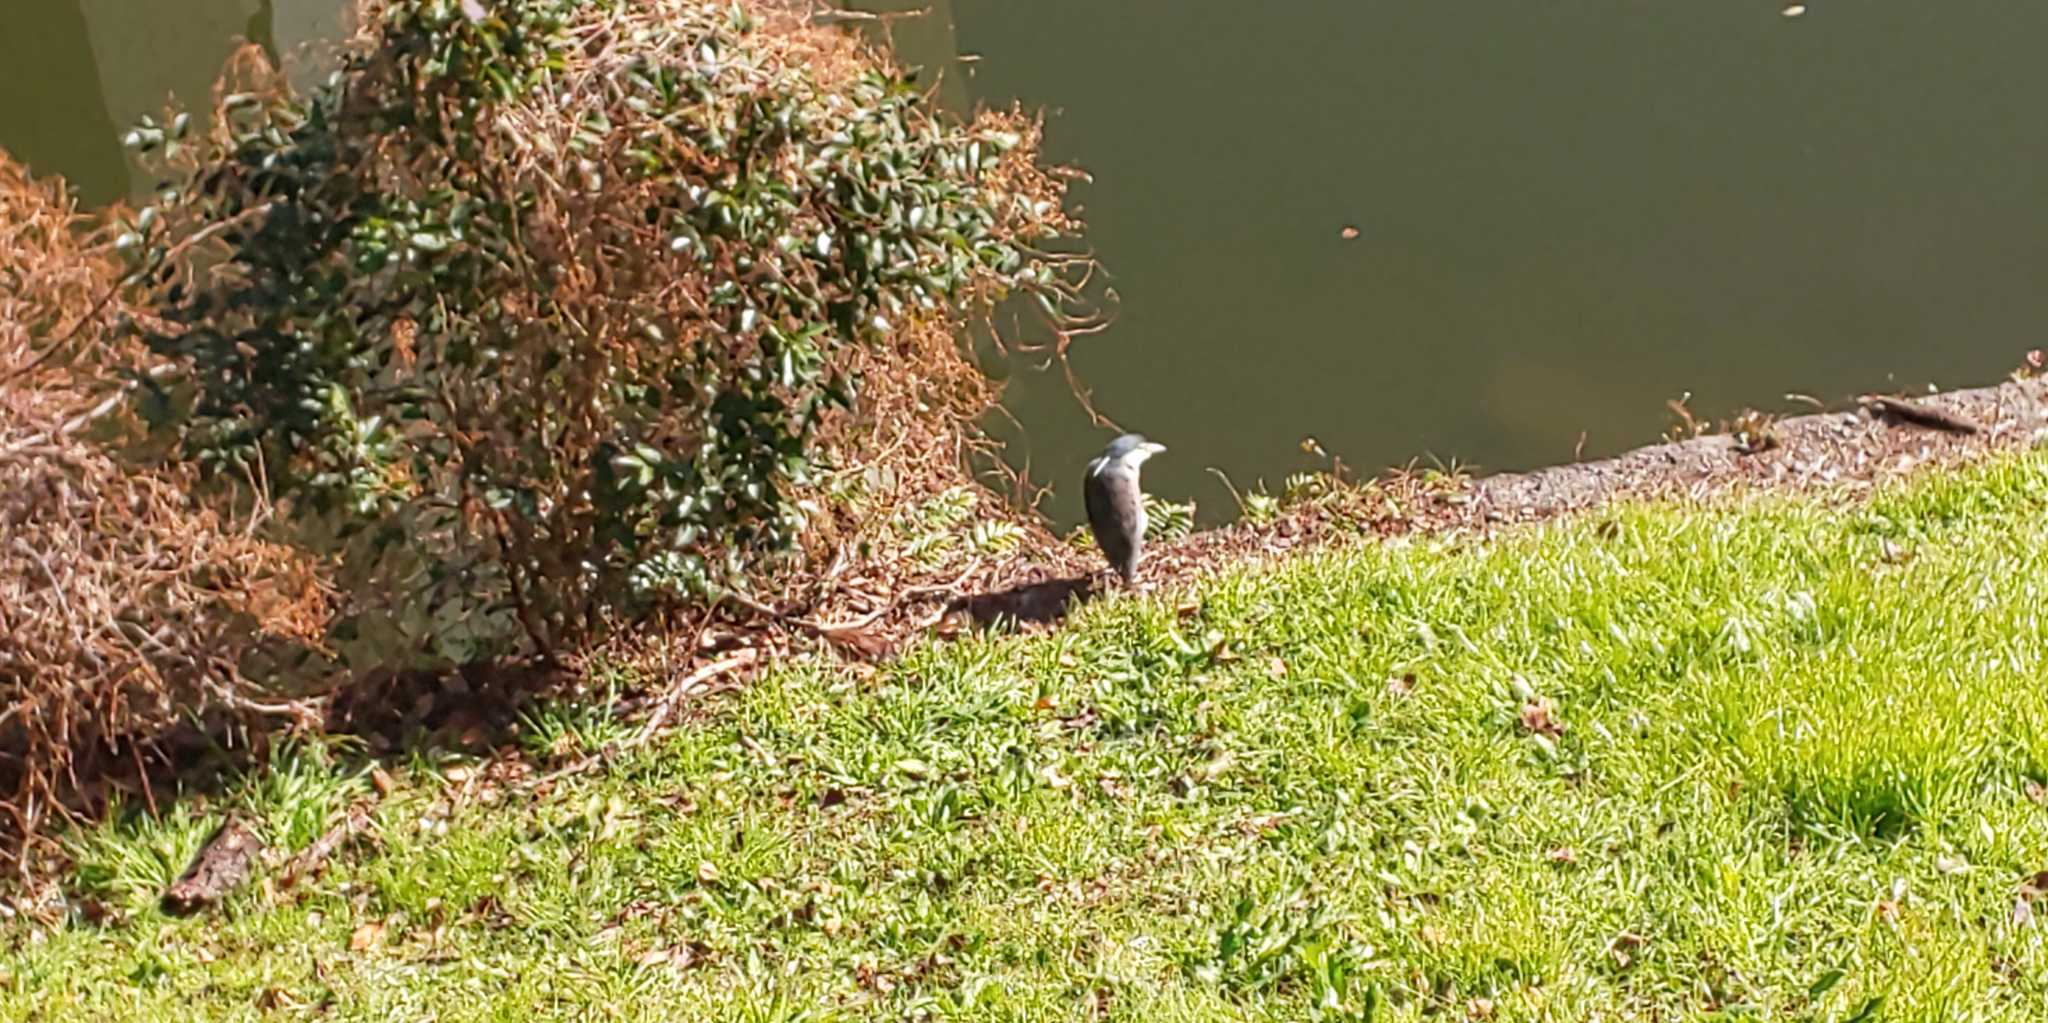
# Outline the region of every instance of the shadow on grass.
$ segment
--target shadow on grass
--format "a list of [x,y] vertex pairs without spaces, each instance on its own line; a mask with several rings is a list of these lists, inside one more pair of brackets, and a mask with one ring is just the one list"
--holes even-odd
[[1098,575],[1057,578],[961,597],[948,610],[963,613],[975,626],[987,628],[1011,628],[1027,625],[1049,625],[1063,620],[1074,606],[1101,593]]

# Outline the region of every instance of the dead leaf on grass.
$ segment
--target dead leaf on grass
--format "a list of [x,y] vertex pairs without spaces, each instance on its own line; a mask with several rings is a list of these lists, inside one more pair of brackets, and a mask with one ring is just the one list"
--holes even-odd
[[385,923],[372,921],[361,924],[353,931],[349,943],[349,951],[358,953],[368,951],[381,943],[387,930]]
[[2019,895],[2031,901],[2037,901],[2048,895],[2048,869],[2036,873],[2023,880],[2019,889]]
[[1531,733],[1554,738],[1562,735],[1565,731],[1565,725],[1557,719],[1554,705],[1548,698],[1540,695],[1531,698],[1523,704],[1519,716],[1520,723],[1523,729]]
[[1625,969],[1635,961],[1639,952],[1647,943],[1647,938],[1636,933],[1624,931],[1611,940],[1606,950],[1607,954],[1617,967]]

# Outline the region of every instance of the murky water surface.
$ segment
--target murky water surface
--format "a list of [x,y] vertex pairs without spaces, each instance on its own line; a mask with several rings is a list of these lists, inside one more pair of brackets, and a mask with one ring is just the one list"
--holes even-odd
[[[1690,391],[1701,414],[1784,404],[1788,390],[1834,399],[1868,387],[1988,382],[2048,339],[2048,60],[2048,6],[1979,0],[1819,2],[1794,19],[1769,2],[1300,0],[1268,5],[1192,0],[935,0],[927,17],[893,25],[900,51],[942,78],[947,103],[1022,101],[1049,109],[1048,149],[1095,177],[1076,192],[1123,302],[1114,329],[1077,346],[1072,362],[1104,413],[1171,446],[1146,472],[1151,489],[1225,513],[1230,501],[1209,466],[1244,485],[1307,465],[1298,442],[1311,434],[1352,465],[1373,467],[1427,454],[1493,468],[1527,467],[1650,440],[1670,419],[1663,401]],[[114,142],[119,128],[173,92],[200,96],[237,35],[285,50],[334,30],[331,0],[16,0],[0,26],[0,144],[105,200],[133,188]],[[1057,375],[1015,368],[1009,402],[1025,430],[1012,455],[1062,486],[1049,510],[1070,522],[1080,510],[1070,478],[1103,439]]]

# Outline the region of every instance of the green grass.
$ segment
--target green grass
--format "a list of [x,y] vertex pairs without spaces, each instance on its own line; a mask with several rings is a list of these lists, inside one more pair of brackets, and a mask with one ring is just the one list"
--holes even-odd
[[[314,885],[283,895],[251,886],[210,919],[168,921],[150,901],[203,836],[208,815],[187,806],[79,836],[80,886],[127,914],[122,923],[6,928],[0,1017],[58,1020],[1008,1019],[2037,1020],[2048,1018],[2048,931],[2016,911],[2025,879],[2048,867],[2048,813],[2034,784],[2047,776],[2048,455],[2029,454],[1927,479],[1848,508],[1776,497],[1702,508],[1628,507],[1481,543],[1422,541],[1219,575],[1193,595],[1094,604],[1060,633],[925,648],[876,673],[797,663],[707,709],[671,739],[533,796],[459,800],[441,765],[415,764],[376,812],[374,839]],[[365,782],[310,750],[232,792],[273,838],[300,845]],[[554,708],[538,749],[601,743],[620,728]],[[1547,699],[1561,735],[1525,728],[1524,707]]]

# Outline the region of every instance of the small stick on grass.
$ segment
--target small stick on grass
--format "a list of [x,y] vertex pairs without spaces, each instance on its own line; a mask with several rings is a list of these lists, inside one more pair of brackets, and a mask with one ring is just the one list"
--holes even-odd
[[316,876],[324,868],[327,861],[347,840],[368,827],[371,802],[363,802],[350,807],[340,820],[292,859],[279,880],[279,887],[289,889],[302,880]]
[[723,659],[709,663],[676,682],[663,697],[653,713],[628,745],[635,746],[643,744],[656,735],[672,714],[679,703],[694,690],[711,679],[754,662],[759,656],[759,651],[752,648],[745,648]]
[[1862,402],[1875,416],[1888,422],[1908,424],[1937,431],[1963,435],[1976,435],[1982,430],[1975,422],[1943,410],[1897,398],[1866,396]]

